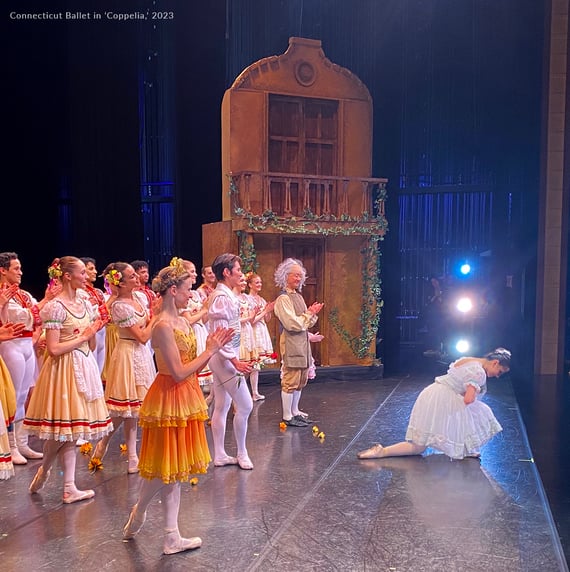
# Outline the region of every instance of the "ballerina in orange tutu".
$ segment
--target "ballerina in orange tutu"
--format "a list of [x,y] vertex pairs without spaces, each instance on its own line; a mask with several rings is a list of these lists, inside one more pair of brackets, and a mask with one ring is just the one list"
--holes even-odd
[[157,493],[161,492],[165,524],[164,554],[172,554],[200,547],[202,541],[199,537],[181,538],[178,527],[178,518],[180,503],[181,482],[189,481],[191,474],[205,473],[211,459],[206,437],[204,421],[208,418],[207,407],[196,375],[215,353],[233,337],[233,329],[218,328],[207,337],[205,350],[196,358],[196,341],[191,327],[185,318],[180,314],[180,310],[186,308],[191,295],[192,281],[189,273],[185,271],[181,259],[174,258],[169,267],[162,269],[153,281],[153,288],[162,297],[162,309],[153,330],[152,341],[158,367],[158,373],[147,394],[140,410],[139,423],[142,428],[142,441],[139,459],[139,471],[143,480],[137,501],[123,530],[123,539],[131,539],[139,532],[145,521],[147,507]]

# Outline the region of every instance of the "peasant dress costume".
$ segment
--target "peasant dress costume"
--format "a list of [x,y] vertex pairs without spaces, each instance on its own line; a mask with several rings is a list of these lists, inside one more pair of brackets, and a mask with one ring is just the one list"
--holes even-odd
[[[155,355],[158,367],[158,373],[145,398],[139,413],[139,424],[142,428],[141,447],[139,457],[139,475],[147,479],[161,479],[165,484],[188,481],[192,474],[205,473],[211,460],[204,423],[208,418],[208,409],[196,373],[177,383],[170,374],[159,349],[155,347]],[[192,330],[187,334],[176,329],[172,331],[183,364],[187,364],[198,356],[196,340]]]
[[[413,407],[406,434],[406,440],[418,445],[437,449],[453,459],[461,459],[468,455],[477,455],[480,448],[502,429],[490,408],[479,400],[486,392],[486,374],[481,364],[475,361],[470,361],[458,366],[456,361],[451,364],[446,374],[435,378],[434,382],[420,393]],[[473,403],[466,405],[462,400],[469,384],[475,388],[478,397]]]
[[3,360],[0,357],[0,480],[8,479],[14,475],[14,470],[11,457],[11,450],[8,437],[8,433],[14,420],[16,409],[16,395],[10,374]]
[[255,312],[255,304],[252,298],[248,294],[242,293],[237,296],[239,300],[239,314],[241,325],[241,333],[239,355],[240,361],[250,362],[251,361],[256,361],[258,357],[258,353],[256,348],[254,332],[252,324],[249,320],[241,322],[241,320]]
[[[47,352],[27,409],[24,426],[29,433],[37,435],[40,439],[57,441],[98,440],[112,431],[113,427],[105,402],[97,363],[88,343],[84,342],[80,347],[58,356],[51,356]],[[45,305],[40,314],[45,330],[54,329],[60,330],[60,341],[64,342],[73,338],[97,319],[91,305],[78,296],[77,300],[82,302],[82,311],[77,315],[67,308],[63,300],[56,298]]]
[[138,293],[134,292],[135,298],[139,304],[138,310],[130,304],[120,299],[114,301],[111,306],[111,319],[117,328],[118,338],[106,371],[105,398],[110,414],[126,418],[137,417],[143,400],[156,375],[156,370],[152,353],[148,344],[143,344],[131,337],[131,333],[125,329],[138,325],[145,326],[149,319],[148,312]]
[[[272,356],[274,352],[271,338],[265,318],[263,318],[253,324],[254,345],[258,356],[261,361],[266,364],[276,363],[276,360]],[[263,311],[268,302],[260,296],[254,297],[250,295],[257,313]]]
[[[199,355],[206,350],[206,342],[208,335],[208,330],[202,319],[201,319],[191,324],[196,341],[197,355]],[[191,314],[195,314],[202,310],[204,303],[203,299],[197,291],[193,290],[185,310],[182,310]],[[198,380],[201,387],[205,388],[210,386],[213,382],[212,372],[207,364],[198,374]]]

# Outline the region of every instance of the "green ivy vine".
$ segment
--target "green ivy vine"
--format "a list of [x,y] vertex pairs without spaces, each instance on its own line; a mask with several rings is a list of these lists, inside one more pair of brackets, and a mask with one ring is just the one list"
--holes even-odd
[[242,262],[241,266],[244,273],[252,272],[256,272],[259,266],[255,249],[253,242],[248,241],[247,233],[243,231],[237,231],[239,250],[239,256]]
[[367,246],[360,250],[363,262],[362,271],[362,304],[359,319],[362,328],[360,335],[354,336],[340,323],[338,308],[333,308],[329,313],[330,323],[341,338],[350,348],[356,357],[360,359],[370,356],[375,362],[375,352],[371,351],[372,342],[376,339],[383,303],[381,299],[381,280],[379,276],[380,266],[380,254],[377,249],[379,237],[372,237]]

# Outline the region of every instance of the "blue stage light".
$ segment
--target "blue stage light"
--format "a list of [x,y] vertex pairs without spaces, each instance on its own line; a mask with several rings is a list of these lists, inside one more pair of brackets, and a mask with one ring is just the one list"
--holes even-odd
[[467,276],[471,272],[471,268],[470,264],[466,263],[463,263],[460,267],[460,272],[463,276]]

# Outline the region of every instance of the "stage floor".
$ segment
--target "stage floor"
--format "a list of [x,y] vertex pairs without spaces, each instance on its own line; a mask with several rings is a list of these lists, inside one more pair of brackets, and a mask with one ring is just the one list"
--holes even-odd
[[[203,546],[198,550],[170,556],[162,555],[163,517],[158,497],[150,505],[145,526],[133,541],[122,541],[122,530],[137,496],[139,476],[127,475],[126,458],[119,453],[122,434],[114,436],[102,470],[93,475],[87,471],[87,457],[78,456],[77,486],[96,489],[96,498],[72,505],[61,504],[62,478],[57,466],[41,494],[30,495],[27,489],[40,461],[16,468],[16,477],[0,483],[0,562],[3,570],[130,571],[337,571],[555,571],[568,569],[558,533],[529,444],[510,377],[490,381],[486,400],[505,430],[483,449],[482,460],[451,461],[442,455],[361,461],[355,454],[378,440],[386,444],[402,440],[415,397],[433,378],[432,372],[380,379],[330,381],[324,367],[304,392],[300,403],[326,435],[321,441],[309,427],[280,429],[280,387],[274,383],[259,386],[268,399],[255,403],[249,424],[248,449],[255,468],[246,472],[235,466],[211,468],[206,475],[198,475],[198,485],[183,484],[180,529],[183,535],[203,537]],[[226,441],[229,454],[235,453],[230,416]]]

